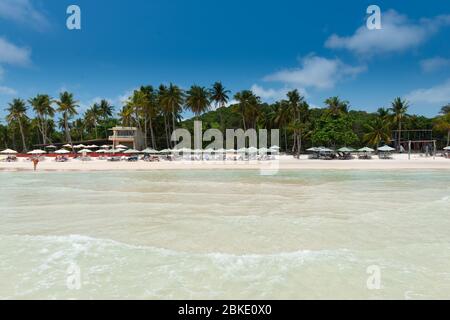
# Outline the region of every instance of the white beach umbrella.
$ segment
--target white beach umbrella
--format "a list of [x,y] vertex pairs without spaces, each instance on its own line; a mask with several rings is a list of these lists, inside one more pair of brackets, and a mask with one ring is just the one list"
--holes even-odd
[[279,146],[275,145],[273,146],[271,146],[270,149],[273,149],[276,150],[274,149],[279,150],[281,149]]
[[343,153],[348,152],[353,152],[354,150],[354,149],[346,147],[343,147],[337,150],[340,152],[345,152]]
[[312,152],[316,152],[320,151],[320,148],[312,147],[308,149],[305,151]]
[[128,147],[124,145],[122,145],[120,144],[115,147],[118,149],[128,149]]
[[63,146],[63,147],[68,148],[72,148],[72,145],[70,144],[66,144],[64,145]]
[[92,149],[99,148],[97,145],[93,144],[86,147],[87,148]]
[[156,150],[151,148],[147,148],[143,150],[142,153],[153,154],[155,154],[160,153]]
[[56,149],[57,147],[53,145],[48,145],[50,146],[46,146],[45,148],[52,149]]
[[255,147],[250,147],[246,150],[250,153],[257,153],[258,151],[259,150]]
[[360,149],[359,148],[358,152],[374,152],[375,150],[371,148],[367,147],[365,147]]
[[450,146],[448,146],[443,149],[444,150],[450,150]]
[[244,153],[248,151],[248,149],[246,148],[241,148],[237,150],[239,153]]
[[321,147],[319,151],[322,152],[333,152],[333,150],[328,148]]
[[385,145],[386,146],[383,146],[379,148],[378,147],[378,151],[384,152],[388,152],[395,151],[395,149],[389,146]]
[[225,149],[221,148],[215,151],[218,153],[224,153],[227,151]]
[[2,151],[1,150],[0,154],[17,154],[18,152],[14,150],[10,149],[6,149]]
[[106,149],[110,148],[110,146],[108,145],[102,145],[101,148]]
[[204,153],[208,153],[209,154],[217,152],[213,149],[211,148],[207,148],[209,149],[206,149],[202,152]]
[[77,152],[81,154],[84,153],[92,153],[92,151],[88,149],[83,149]]
[[170,153],[173,151],[169,149],[164,149],[158,152],[163,153]]
[[41,154],[45,154],[46,152],[46,151],[38,149],[34,149],[36,150],[33,150],[27,153],[27,154],[36,155]]
[[75,145],[74,148],[79,149],[86,148],[86,146],[82,144],[78,144],[80,145]]
[[229,153],[234,153],[237,151],[234,149],[227,149],[226,152]]
[[261,154],[265,154],[269,152],[270,152],[270,150],[264,147],[261,148],[257,151]]
[[94,152],[99,153],[103,153],[107,152],[107,150],[103,150],[101,149]]
[[65,149],[61,149],[56,151],[55,150],[55,154],[67,154],[71,152]]
[[140,151],[133,149],[129,149],[123,152],[125,154],[135,154],[140,153]]

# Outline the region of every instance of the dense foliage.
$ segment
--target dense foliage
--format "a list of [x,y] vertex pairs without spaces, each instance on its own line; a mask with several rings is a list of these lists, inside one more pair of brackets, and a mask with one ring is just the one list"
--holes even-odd
[[[228,106],[231,94],[220,82],[216,82],[210,89],[195,85],[185,91],[173,84],[158,87],[144,86],[136,90],[120,108],[119,112],[106,100],[95,103],[81,115],[79,105],[72,93],[62,92],[56,100],[46,94],[40,94],[25,101],[21,99],[13,99],[6,107],[7,114],[5,124],[0,124],[0,148],[10,148],[24,152],[37,144],[68,143],[89,140],[107,139],[108,129],[116,125],[136,126],[144,133],[146,145],[157,149],[174,147],[170,137],[171,132],[178,127],[193,131],[193,121],[197,119],[203,121],[203,129],[215,128],[220,130],[241,128],[246,129],[253,128],[280,129],[281,148],[296,155],[312,146],[322,146],[335,147],[346,146],[359,147],[367,145],[376,147],[383,143],[398,145],[393,139],[392,130],[433,129],[434,138],[438,140],[438,148],[450,144],[450,105],[442,107],[440,115],[434,118],[408,114],[408,102],[397,97],[388,108],[381,108],[375,113],[352,110],[349,102],[333,96],[325,100],[323,108],[311,108],[297,90],[290,91],[285,99],[271,104],[263,103],[252,91],[246,90],[236,93],[233,97],[237,103]],[[188,110],[196,116],[192,119],[182,120],[182,110]]]

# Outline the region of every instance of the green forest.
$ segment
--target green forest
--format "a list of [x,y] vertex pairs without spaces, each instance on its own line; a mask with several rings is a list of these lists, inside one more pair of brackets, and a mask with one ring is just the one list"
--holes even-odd
[[[39,94],[26,100],[15,98],[4,108],[7,114],[0,127],[0,148],[10,148],[25,152],[37,145],[47,144],[68,143],[106,139],[109,133],[108,129],[116,125],[137,127],[144,133],[146,145],[155,149],[172,148],[174,143],[169,140],[173,129],[185,128],[193,132],[193,120],[202,120],[204,130],[215,128],[222,130],[229,129],[280,129],[280,149],[296,155],[312,146],[324,146],[333,148],[345,146],[358,147],[367,146],[376,147],[386,143],[398,147],[397,141],[392,141],[394,130],[403,130],[424,129],[433,130],[433,138],[437,140],[439,149],[450,144],[450,104],[441,107],[441,113],[433,118],[408,113],[409,103],[400,97],[396,98],[388,106],[382,106],[374,113],[358,110],[352,107],[349,101],[337,96],[326,99],[321,108],[312,108],[296,89],[288,92],[285,98],[272,104],[265,103],[250,90],[243,90],[232,95],[220,82],[216,82],[210,88],[194,85],[187,90],[182,90],[178,85],[143,86],[133,92],[126,102],[121,106],[113,106],[106,100],[95,103],[84,112],[80,112],[80,106],[74,94],[69,92],[61,92],[58,97],[52,97],[47,94]],[[183,119],[182,114],[187,111],[195,115],[190,119]]]

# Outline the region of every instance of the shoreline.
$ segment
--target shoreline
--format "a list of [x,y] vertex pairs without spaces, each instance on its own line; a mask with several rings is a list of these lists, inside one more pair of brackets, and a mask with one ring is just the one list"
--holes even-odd
[[[385,160],[374,158],[370,160],[361,160],[357,159],[349,160],[313,160],[307,159],[307,155],[303,155],[300,160],[295,159],[291,156],[280,156],[279,161],[265,161],[261,162],[255,161],[228,161],[224,162],[220,161],[172,161],[150,162],[138,161],[140,162],[108,162],[104,160],[95,159],[83,162],[78,160],[72,160],[68,162],[62,163],[55,162],[52,158],[48,158],[38,164],[37,172],[96,172],[119,171],[162,171],[173,170],[177,171],[184,170],[266,170],[270,171],[277,170],[283,171],[298,170],[388,170],[450,170],[450,159],[447,159],[439,157],[435,158],[413,157],[410,161],[405,154],[396,154],[393,159]],[[0,172],[22,172],[33,171],[33,163],[21,159],[17,162],[0,162]]]

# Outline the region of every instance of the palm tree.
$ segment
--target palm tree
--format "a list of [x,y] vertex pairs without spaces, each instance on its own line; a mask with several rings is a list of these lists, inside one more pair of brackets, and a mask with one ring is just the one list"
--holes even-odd
[[128,127],[132,125],[132,119],[133,109],[128,105],[124,105],[126,106],[123,106],[121,111],[118,114],[120,119],[120,123],[125,127]]
[[208,110],[210,103],[210,96],[208,91],[206,88],[195,85],[193,85],[187,93],[186,101],[186,105],[188,109],[194,113],[197,119],[198,119],[201,114]]
[[387,144],[391,139],[391,135],[390,124],[382,117],[378,116],[371,124],[367,124],[366,127],[367,133],[363,136],[363,140],[370,145],[378,147],[383,140]]
[[53,118],[55,110],[52,106],[52,100],[50,96],[45,94],[39,94],[33,98],[28,100],[37,116],[39,130],[42,136],[42,144],[51,143],[51,142],[48,138],[47,134],[48,128],[48,118]]
[[434,126],[434,129],[441,132],[446,132],[447,134],[447,146],[449,146],[450,144],[450,112],[448,113],[446,113],[436,119]]
[[348,112],[349,104],[349,102],[340,100],[339,97],[335,96],[329,98],[325,100],[325,104],[327,105],[329,114],[330,114],[335,117],[337,117]]
[[58,106],[58,112],[62,113],[64,121],[64,129],[66,137],[66,141],[70,144],[72,144],[72,142],[69,125],[68,121],[72,116],[77,114],[76,108],[78,107],[77,103],[79,103],[73,99],[73,94],[66,91],[61,93],[60,94],[59,100],[54,101]]
[[107,100],[103,99],[102,99],[98,105],[98,109],[100,118],[104,121],[105,121],[109,118],[112,117],[113,109],[114,108]]
[[282,101],[276,102],[274,108],[275,108],[273,116],[274,116],[273,122],[277,125],[280,130],[283,129],[284,131],[285,151],[289,150],[288,149],[287,134],[287,126],[289,122],[290,118],[289,112],[288,105],[287,101],[283,100]]
[[[229,100],[229,96],[227,95],[231,92],[230,91],[225,89],[221,82],[215,82],[212,87],[210,91],[211,99],[215,104],[215,107],[217,110],[222,108],[226,106],[226,105]],[[222,132],[224,130],[224,126],[222,110],[220,110],[219,112],[221,127]]]
[[[126,106],[132,110],[132,120],[133,118],[135,124],[141,132],[143,132],[142,128],[143,126],[141,120],[141,115],[143,115],[143,112],[147,103],[147,97],[145,92],[141,90],[134,90],[133,93],[128,99],[126,103]],[[147,132],[144,132],[145,143],[147,146]],[[144,126],[146,126],[146,119],[144,119]]]
[[300,95],[297,89],[294,90],[287,93],[288,101],[288,108],[293,117],[292,117],[294,124],[292,127],[294,134],[294,142],[293,149],[298,159],[300,156],[301,149],[302,143],[302,127],[303,129],[301,118],[301,111],[304,101],[304,97]]
[[146,147],[147,145],[147,122],[149,123],[151,139],[152,143],[152,148],[156,149],[156,142],[155,138],[153,120],[156,116],[158,112],[157,96],[153,87],[151,86],[143,86],[140,90],[145,93],[145,98],[142,111],[144,116],[145,126],[145,135]]
[[446,105],[441,108],[441,112],[439,113],[443,114],[447,114],[450,113],[450,103]]
[[19,127],[22,140],[23,151],[27,152],[27,148],[25,138],[23,125],[23,121],[26,121],[28,118],[26,114],[27,108],[25,103],[26,102],[21,99],[14,99],[11,103],[7,104],[10,106],[6,109],[8,113],[8,114],[6,118],[9,124],[10,123],[17,122],[17,123]]
[[389,109],[385,108],[381,108],[383,107],[379,108],[378,107],[377,113],[376,111],[377,116],[383,120],[387,120],[388,119],[390,115],[389,113]]
[[405,100],[403,100],[399,97],[398,97],[396,98],[395,98],[391,105],[390,109],[393,113],[393,122],[398,125],[397,126],[398,130],[397,137],[398,141],[397,142],[397,147],[399,151],[400,149],[401,145],[401,139],[402,123],[404,119],[406,116],[407,111],[409,107],[409,103]]
[[184,102],[184,94],[182,90],[177,86],[171,83],[167,89],[165,90],[161,100],[161,102],[164,106],[165,110],[172,115],[172,130],[174,131],[176,128],[176,119],[181,111],[182,110],[182,106]]
[[84,119],[86,123],[86,125],[92,128],[94,128],[95,134],[95,138],[98,139],[98,133],[97,126],[98,128],[98,123],[101,117],[101,111],[99,105],[95,103],[85,112],[84,117]]
[[237,110],[241,115],[243,123],[244,130],[247,130],[247,123],[253,123],[253,127],[255,127],[258,113],[258,107],[260,103],[260,99],[253,92],[249,90],[243,90],[243,91],[236,93],[234,97],[238,102],[237,106]]
[[102,99],[98,105],[100,119],[98,119],[102,121],[101,127],[102,125],[104,132],[105,139],[108,135],[108,120],[112,117],[114,108],[107,100],[103,99]]
[[166,141],[166,147],[168,148],[170,147],[169,134],[169,127],[168,129],[169,124],[167,120],[167,118],[171,111],[168,105],[164,104],[163,100],[166,95],[166,93],[168,89],[166,86],[161,84],[158,89],[157,96],[157,103],[162,113],[164,122]]

